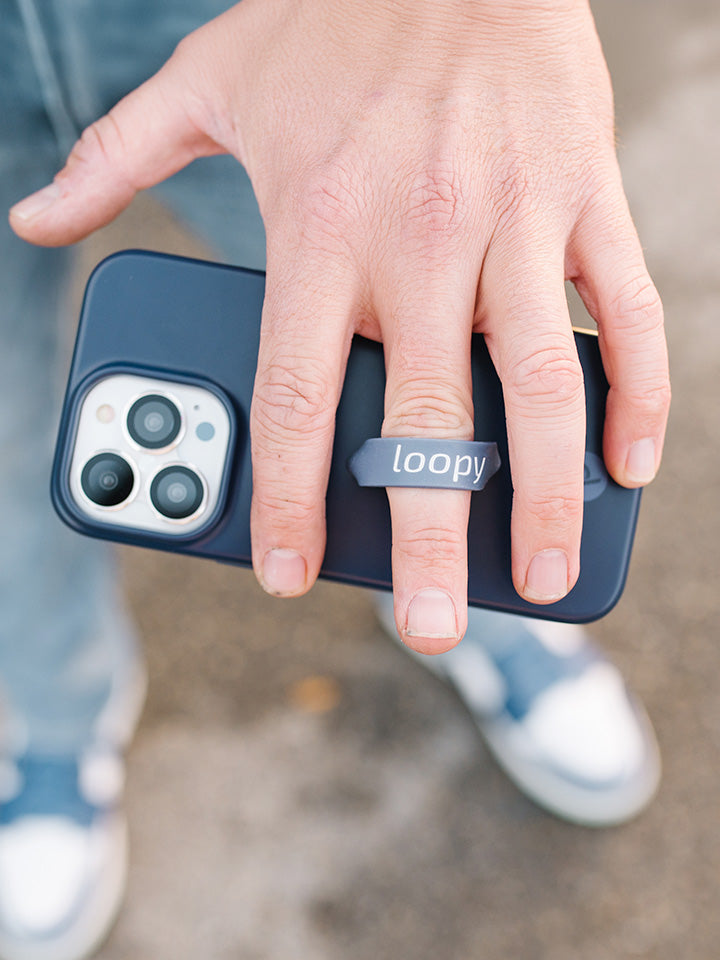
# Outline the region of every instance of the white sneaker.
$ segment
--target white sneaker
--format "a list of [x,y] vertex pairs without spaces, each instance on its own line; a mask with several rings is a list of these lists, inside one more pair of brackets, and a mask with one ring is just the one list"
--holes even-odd
[[[108,934],[124,897],[128,862],[128,830],[122,803],[124,783],[123,749],[129,744],[142,711],[147,685],[145,668],[137,657],[126,672],[116,671],[112,693],[96,722],[93,734],[97,745],[77,756],[27,754],[0,756],[0,960],[81,960],[92,955]],[[137,645],[133,629],[121,608],[112,611],[119,642]]]
[[80,757],[42,757],[26,755],[13,761],[5,759],[0,770],[0,956],[5,960],[79,960],[90,955],[104,939],[117,914],[125,888],[127,868],[127,824],[120,805],[124,775],[118,754],[93,752]]
[[[508,615],[470,608],[467,634],[454,650],[435,656],[413,655],[429,669],[450,681],[466,705],[495,759],[520,790],[544,808],[562,818],[585,826],[607,826],[622,823],[637,815],[648,805],[658,788],[661,770],[660,756],[652,726],[641,704],[627,689],[619,672],[591,643],[585,630],[577,626]],[[379,619],[385,629],[397,640],[391,594],[376,594]]]

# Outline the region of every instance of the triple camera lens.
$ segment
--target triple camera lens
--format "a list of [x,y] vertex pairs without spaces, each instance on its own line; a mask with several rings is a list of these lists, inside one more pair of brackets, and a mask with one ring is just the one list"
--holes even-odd
[[112,453],[100,453],[93,457],[85,464],[81,476],[81,485],[84,493],[93,502],[104,507],[111,507],[118,506],[130,496],[134,486],[134,473],[129,463],[120,455]]
[[[128,411],[126,425],[128,435],[138,446],[151,451],[162,451],[171,446],[180,434],[182,423],[180,410],[172,400],[160,394],[146,394],[135,401]],[[184,520],[194,515],[201,507],[205,496],[203,483],[199,475],[191,468],[178,464],[162,468],[153,478],[149,488],[150,500],[157,513],[170,520]],[[102,507],[118,507],[131,497],[135,484],[135,474],[129,462],[119,454],[105,451],[94,456],[85,464],[81,474],[81,488],[89,500]]]
[[156,510],[165,517],[172,520],[183,520],[193,515],[201,506],[204,496],[203,486],[199,476],[190,468],[179,465],[173,465],[160,470],[151,483],[150,492],[151,501]]
[[128,413],[127,422],[127,430],[133,441],[140,446],[152,450],[158,450],[169,446],[178,436],[181,426],[181,415],[176,405],[168,398],[159,394],[149,394],[140,398],[133,403]]

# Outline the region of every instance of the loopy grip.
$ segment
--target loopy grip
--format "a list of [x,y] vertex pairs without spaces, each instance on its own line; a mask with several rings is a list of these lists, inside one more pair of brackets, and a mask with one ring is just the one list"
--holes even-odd
[[486,442],[409,437],[369,438],[348,461],[348,468],[360,486],[435,488],[481,491],[500,466],[500,458],[497,446],[494,442]]

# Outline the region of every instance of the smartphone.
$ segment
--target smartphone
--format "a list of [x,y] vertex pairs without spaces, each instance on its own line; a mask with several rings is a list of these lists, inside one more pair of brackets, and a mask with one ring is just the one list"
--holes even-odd
[[[126,251],[109,257],[94,270],[86,290],[60,424],[51,485],[52,500],[61,518],[79,533],[125,543],[183,553],[250,567],[251,563],[249,516],[252,487],[249,433],[249,413],[257,357],[265,277],[261,272],[144,251]],[[567,622],[586,622],[605,615],[620,597],[626,580],[641,492],[622,488],[609,477],[602,460],[602,434],[607,388],[595,333],[576,331],[576,343],[585,378],[587,418],[584,518],[579,581],[568,595],[552,605],[536,605],[523,600],[512,586],[510,557],[510,518],[512,491],[501,386],[481,336],[473,336],[472,357],[476,440],[497,442],[501,464],[482,492],[472,493],[469,526],[469,601],[472,605]],[[385,489],[358,486],[347,463],[367,439],[381,436],[385,374],[382,345],[355,336],[339,405],[327,498],[327,544],[321,577],[376,588],[391,589],[391,525]]]

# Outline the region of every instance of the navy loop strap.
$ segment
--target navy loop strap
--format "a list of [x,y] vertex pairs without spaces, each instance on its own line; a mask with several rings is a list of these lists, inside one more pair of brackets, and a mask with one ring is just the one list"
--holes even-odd
[[360,486],[436,488],[480,491],[500,467],[500,457],[496,443],[458,440],[447,440],[413,437],[369,438],[349,460],[348,467]]

